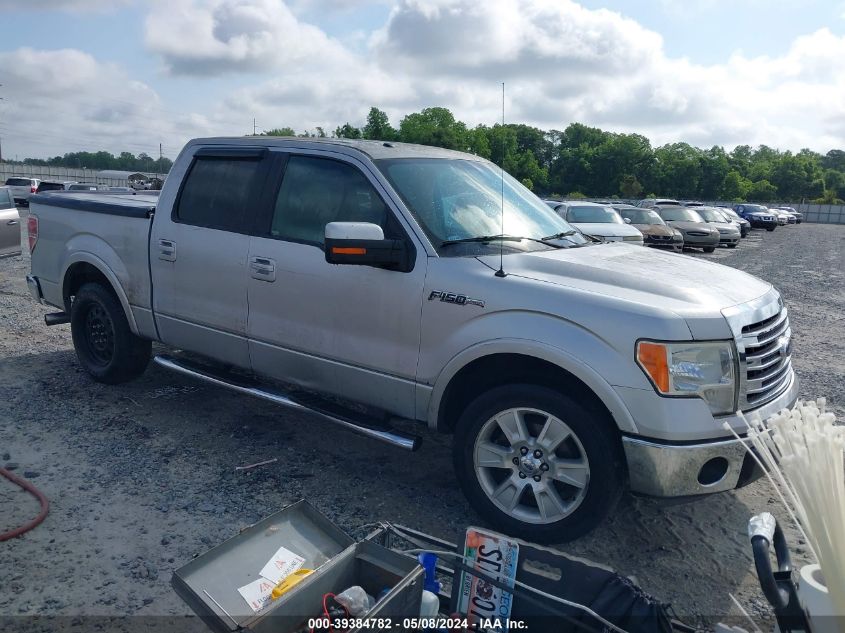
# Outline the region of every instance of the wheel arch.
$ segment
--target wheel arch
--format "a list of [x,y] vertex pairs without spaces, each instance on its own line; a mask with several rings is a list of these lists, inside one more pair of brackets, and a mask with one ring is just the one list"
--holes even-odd
[[130,330],[133,334],[138,335],[137,325],[126,295],[117,277],[101,259],[89,253],[77,253],[68,263],[62,277],[62,295],[65,311],[70,313],[71,305],[71,299],[83,284],[91,282],[101,284],[113,292],[120,304],[129,325]]
[[493,387],[519,382],[543,385],[555,389],[565,388],[566,393],[575,395],[590,406],[606,414],[620,432],[637,433],[635,422],[619,396],[596,370],[562,350],[547,345],[520,340],[507,344],[500,340],[492,344],[482,344],[468,350],[453,359],[441,373],[436,383],[429,402],[428,413],[429,426],[441,432],[452,433],[463,408],[480,393]]

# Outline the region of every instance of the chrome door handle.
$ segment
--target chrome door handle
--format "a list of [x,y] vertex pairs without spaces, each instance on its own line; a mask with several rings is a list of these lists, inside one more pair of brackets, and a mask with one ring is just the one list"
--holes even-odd
[[158,258],[165,261],[175,261],[176,257],[176,247],[175,242],[165,239],[159,239],[158,243],[159,253]]
[[275,261],[269,258],[258,256],[260,257],[251,257],[249,262],[250,268],[250,276],[255,279],[271,282],[275,281]]
[[18,220],[9,220],[8,222],[7,220],[7,225],[12,226],[16,225],[19,223]]

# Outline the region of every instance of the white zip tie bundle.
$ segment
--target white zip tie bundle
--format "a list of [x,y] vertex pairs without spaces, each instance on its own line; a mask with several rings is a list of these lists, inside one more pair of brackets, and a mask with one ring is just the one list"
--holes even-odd
[[748,427],[748,438],[775,489],[804,537],[821,568],[835,613],[845,617],[845,427],[837,425],[834,414],[825,411],[826,399],[821,398],[816,401],[798,401],[794,409],[782,411],[763,422],[759,419],[745,420]]

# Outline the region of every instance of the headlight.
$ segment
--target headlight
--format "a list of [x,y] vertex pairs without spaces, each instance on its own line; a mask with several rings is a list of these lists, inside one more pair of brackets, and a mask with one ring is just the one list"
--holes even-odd
[[634,241],[638,242],[643,240],[642,236],[624,236],[622,241]]
[[637,345],[637,361],[659,393],[671,396],[697,396],[705,401],[714,415],[733,413],[735,406],[736,387],[735,370],[735,356],[733,346],[730,342],[686,343],[661,343],[649,341],[640,341]]

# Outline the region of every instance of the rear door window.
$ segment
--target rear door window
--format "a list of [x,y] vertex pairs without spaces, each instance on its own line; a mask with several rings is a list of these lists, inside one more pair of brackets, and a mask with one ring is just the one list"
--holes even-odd
[[10,178],[6,180],[6,185],[15,186],[25,186],[29,187],[32,184],[30,179],[20,178]]
[[252,214],[248,212],[256,199],[260,188],[259,176],[261,164],[260,155],[250,156],[201,156],[196,158],[186,178],[174,212],[174,221],[199,226],[242,233],[250,233]]
[[11,191],[7,189],[0,189],[0,209],[7,209],[15,207],[14,200]]

